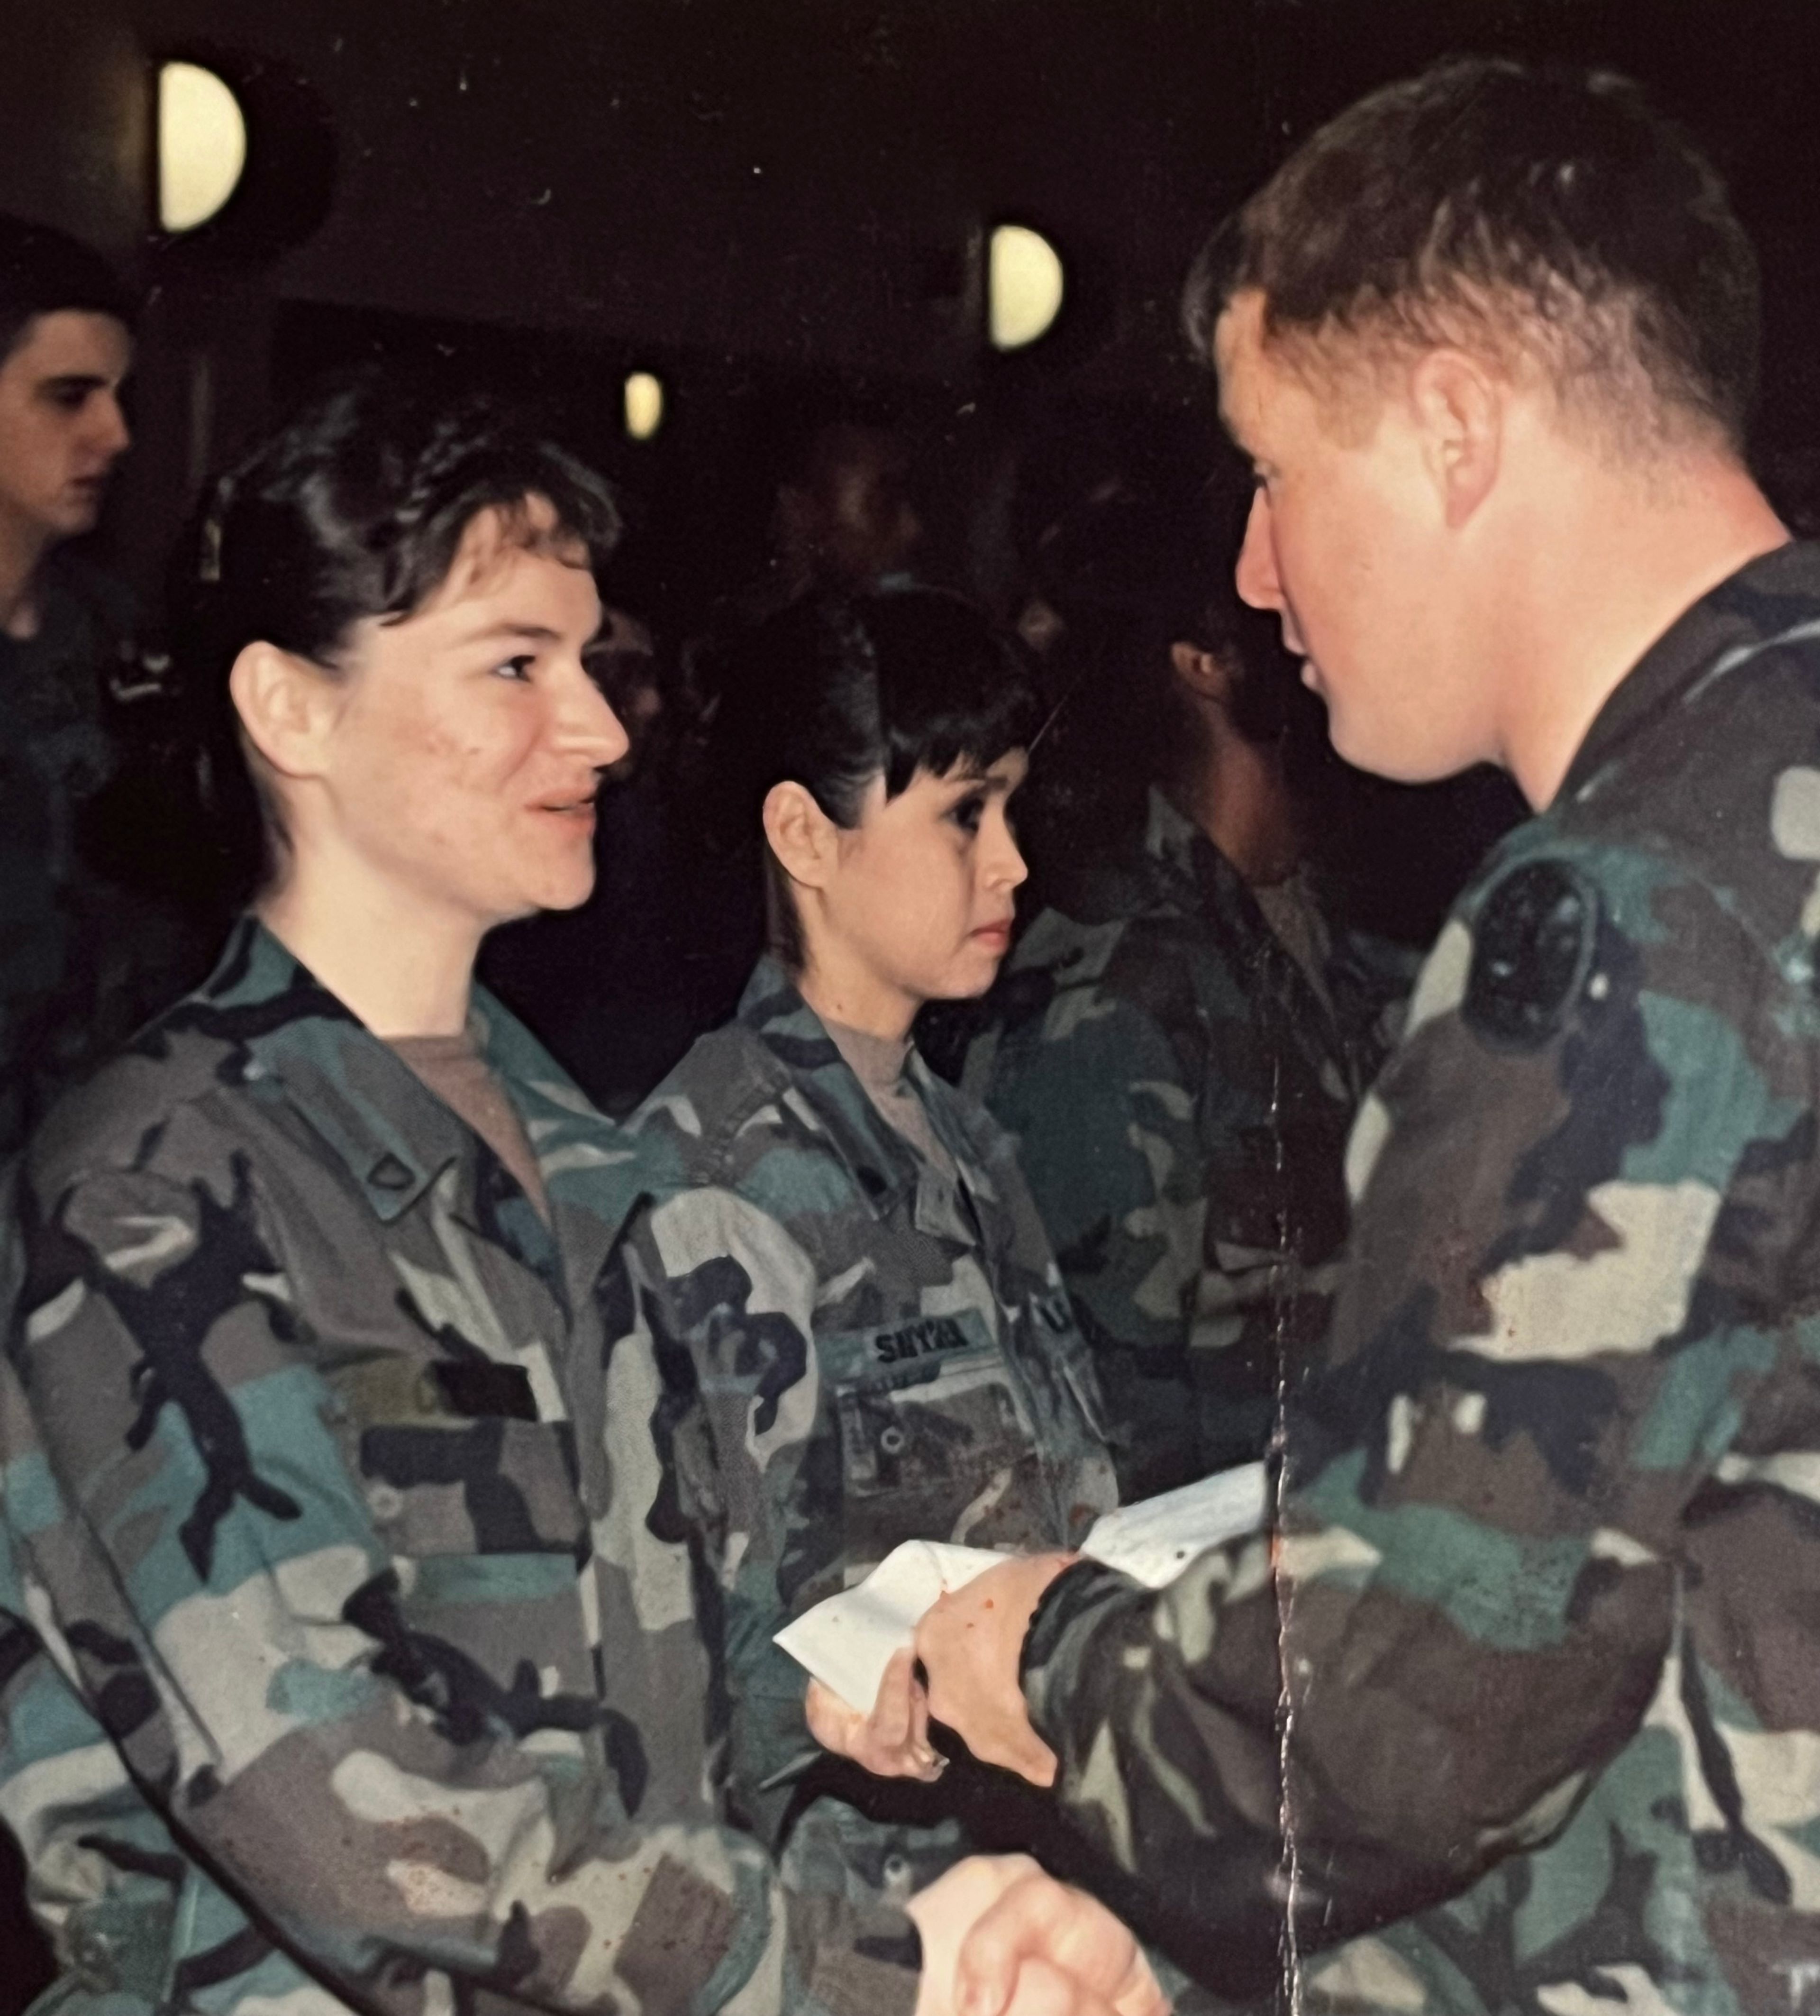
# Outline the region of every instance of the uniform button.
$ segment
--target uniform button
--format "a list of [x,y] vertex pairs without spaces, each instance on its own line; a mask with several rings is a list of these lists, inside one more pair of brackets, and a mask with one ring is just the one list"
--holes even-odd
[[894,1885],[906,1881],[911,1873],[911,1867],[908,1858],[901,1853],[894,1852],[887,1856],[883,1861],[882,1873],[887,1883]]
[[404,1494],[396,1487],[384,1481],[368,1484],[365,1494],[366,1503],[373,1517],[382,1523],[396,1520],[405,1510]]
[[883,1429],[879,1435],[879,1445],[882,1451],[888,1455],[895,1455],[901,1452],[906,1445],[907,1438],[904,1429],[893,1424]]

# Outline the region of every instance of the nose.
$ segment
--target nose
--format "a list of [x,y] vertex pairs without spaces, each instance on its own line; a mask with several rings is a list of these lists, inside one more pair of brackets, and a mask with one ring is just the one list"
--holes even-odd
[[1276,565],[1269,501],[1266,491],[1261,486],[1254,491],[1235,575],[1236,590],[1245,603],[1261,610],[1281,611],[1286,605]]
[[991,828],[993,844],[987,851],[987,869],[989,887],[1012,891],[1027,880],[1029,869],[1007,820],[1001,811]]
[[627,754],[630,744],[628,732],[597,685],[577,659],[564,686],[562,710],[559,721],[559,737],[564,747],[584,756],[592,768],[604,770]]
[[123,454],[131,445],[131,432],[118,397],[112,391],[98,391],[92,404],[95,423],[95,448],[111,461]]

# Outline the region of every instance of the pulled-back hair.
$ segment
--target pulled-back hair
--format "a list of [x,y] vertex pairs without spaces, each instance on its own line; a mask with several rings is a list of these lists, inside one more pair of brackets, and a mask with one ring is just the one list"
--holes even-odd
[[1474,344],[1509,362],[1515,351],[1541,362],[1566,398],[1588,392],[1660,430],[1691,420],[1741,447],[1757,387],[1760,300],[1757,259],[1718,175],[1688,136],[1618,75],[1490,59],[1453,59],[1368,95],[1312,135],[1209,243],[1189,280],[1184,315],[1197,353],[1207,356],[1219,312],[1239,292],[1261,294],[1264,340],[1289,344],[1338,333],[1381,344]]
[[136,302],[110,263],[86,244],[57,229],[0,213],[0,363],[11,354],[33,319],[63,311],[108,315],[130,329],[135,320]]
[[[1019,646],[971,603],[944,590],[914,587],[854,595],[816,594],[797,602],[757,628],[730,657],[724,697],[714,726],[710,794],[727,857],[769,862],[762,851],[761,809],[768,791],[779,782],[800,783],[836,826],[855,827],[872,780],[882,776],[887,799],[901,794],[922,770],[941,777],[958,769],[981,774],[1009,751],[1028,746],[1039,725],[1039,704]],[[803,950],[791,903],[774,905],[773,931],[786,962],[800,966]]]
[[581,463],[484,395],[444,396],[367,370],[315,396],[214,487],[179,553],[173,652],[183,736],[195,765],[203,807],[232,898],[243,901],[271,877],[284,838],[276,809],[253,773],[228,683],[235,661],[246,645],[260,641],[310,661],[332,675],[344,670],[354,627],[364,620],[399,622],[423,607],[448,578],[467,530],[481,513],[498,513],[508,542],[602,564],[617,541],[620,518],[607,484]]

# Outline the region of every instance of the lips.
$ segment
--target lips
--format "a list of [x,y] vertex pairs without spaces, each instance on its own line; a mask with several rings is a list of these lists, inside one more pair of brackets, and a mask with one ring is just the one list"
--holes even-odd
[[1012,931],[1012,923],[1009,919],[977,928],[971,934],[975,940],[1002,950],[1008,946]]
[[572,798],[545,801],[536,807],[536,810],[592,829],[595,819],[595,787],[592,786],[585,794]]

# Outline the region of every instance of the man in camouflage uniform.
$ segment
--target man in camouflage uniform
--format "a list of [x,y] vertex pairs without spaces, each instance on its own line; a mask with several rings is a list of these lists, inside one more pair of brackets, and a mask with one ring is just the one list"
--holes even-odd
[[1819,1030],[1814,998],[1820,837],[1820,553],[1790,545],[1739,458],[1754,358],[1755,265],[1712,170],[1624,85],[1483,62],[1452,64],[1369,99],[1309,142],[1246,210],[1209,302],[1225,413],[1261,476],[1238,578],[1305,656],[1343,754],[1407,778],[1496,754],[1541,814],[1498,848],[1457,906],[1419,982],[1404,1042],[1354,1128],[1347,1163],[1357,1210],[1326,1373],[1288,1407],[1279,1533],[1210,1553],[1157,1597],[1088,1564],[998,1570],[925,1622],[932,1708],[988,1752],[1046,1778],[1092,1834],[1197,1921],[1200,1971],[1235,1992],[1282,1992],[1308,2010],[1755,2012],[1820,2009],[1820,1647],[1815,1629]]
[[119,397],[131,359],[131,305],[120,283],[96,254],[58,232],[0,216],[0,1155],[16,1150],[59,1088],[116,1048],[136,1025],[196,974],[178,920],[124,888],[99,859],[91,825],[120,758],[109,723],[114,696],[137,685],[131,598],[107,574],[59,549],[63,542],[94,528],[112,470],[129,442]]
[[803,1670],[772,1639],[793,1618],[861,1579],[903,1540],[919,1538],[1010,1550],[1075,1545],[1117,1496],[1094,1370],[1006,1136],[908,1049],[898,1087],[919,1105],[952,1172],[917,1150],[889,1121],[779,963],[761,960],[733,1022],[699,1042],[631,1122],[628,1186],[654,1200],[623,1240],[610,1292],[663,1371],[677,1411],[676,1456],[685,1503],[707,1534],[721,1584],[732,1711],[729,1780],[736,1812],[782,1859],[786,1879],[806,1890],[900,1903],[966,1852],[962,1821],[979,1784],[965,1768],[937,1784],[889,1787],[818,1750],[804,1723]]

